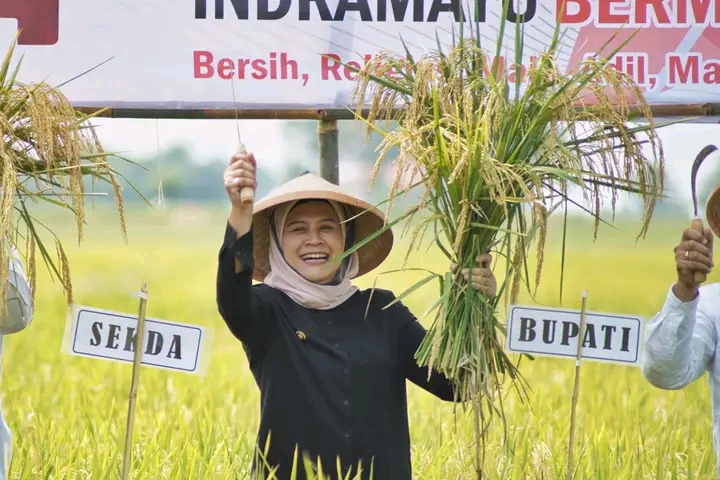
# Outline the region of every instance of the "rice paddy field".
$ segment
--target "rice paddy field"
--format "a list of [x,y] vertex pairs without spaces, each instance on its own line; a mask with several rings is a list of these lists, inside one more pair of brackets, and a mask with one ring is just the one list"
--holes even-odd
[[[240,345],[225,328],[215,306],[216,259],[223,233],[227,206],[208,208],[182,204],[153,213],[148,208],[128,210],[129,244],[123,242],[114,211],[99,207],[88,213],[88,231],[81,247],[77,246],[72,218],[42,213],[38,216],[56,229],[69,251],[76,303],[136,315],[139,301],[130,295],[147,282],[149,293],[147,316],[209,327],[214,333],[209,369],[204,377],[143,367],[136,408],[132,479],[247,479],[259,412],[259,395]],[[35,319],[26,331],[5,337],[1,388],[3,411],[14,437],[11,479],[120,479],[131,365],[66,355],[61,349],[67,309],[60,286],[51,282],[44,266],[40,265]],[[710,400],[706,376],[681,391],[661,391],[649,385],[636,367],[586,362],[582,364],[576,434],[577,479],[693,479],[714,477],[715,456],[712,449]],[[614,230],[605,226],[594,244],[590,223],[574,222],[568,234],[569,246],[563,307],[579,308],[582,291],[588,289],[588,310],[650,316],[659,309],[674,278],[673,249],[689,219],[655,219],[648,238],[635,244],[638,221],[620,221]],[[573,360],[538,358],[533,362],[524,361],[520,366],[532,389],[530,404],[520,404],[512,393],[507,402],[510,431],[505,441],[499,428],[493,438],[486,465],[496,479],[552,479],[565,477],[574,369]],[[410,384],[409,407],[414,475],[416,479],[441,480],[473,478],[471,416],[453,417],[453,407]],[[559,229],[554,222],[538,303],[559,306]],[[436,298],[437,285],[431,284],[414,293],[405,303],[419,316]],[[380,276],[378,285],[400,293],[424,274],[405,273]],[[450,267],[436,251],[415,253],[408,264],[442,271]],[[398,240],[397,250],[378,272],[399,267],[404,253],[403,240]],[[372,285],[373,274],[356,282],[363,287]],[[533,304],[526,293],[521,303]],[[707,281],[717,281],[717,271]]]

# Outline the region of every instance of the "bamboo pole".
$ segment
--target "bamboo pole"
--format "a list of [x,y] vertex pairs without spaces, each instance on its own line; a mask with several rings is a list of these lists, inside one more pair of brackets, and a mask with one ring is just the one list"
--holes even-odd
[[573,476],[573,464],[574,460],[573,456],[574,436],[575,431],[576,409],[578,400],[579,388],[579,377],[582,353],[582,346],[585,328],[586,305],[588,293],[584,291],[582,297],[582,302],[580,316],[580,321],[575,365],[574,384],[572,400],[570,427],[568,450],[568,455],[567,472],[566,476],[567,480],[572,480]]
[[135,408],[141,363],[145,321],[147,302],[147,294],[146,283],[141,286],[140,301],[137,329],[134,341],[134,356],[131,386],[128,401],[128,413],[127,417],[125,441],[122,476],[122,480],[128,479],[132,456],[132,437]]
[[318,124],[318,135],[320,163],[320,176],[324,179],[336,185],[339,185],[339,145],[338,138],[339,134],[337,120],[321,120]]
[[[356,109],[316,108],[276,109],[247,108],[235,109],[230,105],[213,108],[183,109],[161,108],[143,108],[105,107],[97,105],[75,105],[76,110],[86,114],[98,117],[117,118],[160,119],[232,119],[236,118],[260,120],[268,119],[283,120],[356,120]],[[699,122],[707,123],[709,119],[704,117],[720,117],[720,103],[695,103],[691,104],[650,105],[650,111],[655,119],[666,117],[701,117],[695,120],[689,120],[688,123]],[[364,117],[368,115],[369,109],[364,109],[357,113]],[[631,113],[638,113],[637,109],[631,108]],[[643,117],[638,117],[636,121],[643,121]],[[404,109],[398,108],[398,113]]]

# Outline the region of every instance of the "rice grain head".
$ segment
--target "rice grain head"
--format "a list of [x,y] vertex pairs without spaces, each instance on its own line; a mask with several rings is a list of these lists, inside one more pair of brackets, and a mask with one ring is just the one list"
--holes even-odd
[[[85,178],[110,185],[117,204],[121,231],[126,242],[127,235],[121,186],[90,121],[92,116],[77,112],[60,90],[45,83],[25,84],[16,80],[20,63],[11,71],[10,66],[17,36],[10,47],[0,68],[0,131],[3,137],[0,143],[0,238],[7,240],[21,252],[31,285],[36,285],[36,249],[41,248],[43,258],[53,275],[60,280],[67,294],[68,301],[72,301],[71,272],[62,244],[58,238],[54,239],[57,260],[53,261],[43,241],[38,224],[34,221],[29,209],[30,204],[45,201],[54,208],[71,211],[75,218],[78,244],[82,243],[84,236],[85,212]],[[9,249],[4,248],[0,252],[0,268],[7,268]],[[6,292],[6,276],[1,276],[1,292]],[[4,308],[4,295],[0,295],[0,311]],[[57,237],[50,229],[50,236]],[[20,238],[25,239],[20,246]]]

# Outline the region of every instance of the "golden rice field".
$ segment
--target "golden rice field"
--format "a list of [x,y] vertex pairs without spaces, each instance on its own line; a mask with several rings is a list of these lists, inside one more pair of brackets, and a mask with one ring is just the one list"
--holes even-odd
[[[123,244],[114,214],[100,209],[90,215],[87,237],[81,248],[76,245],[71,217],[40,215],[56,227],[69,248],[77,303],[136,314],[139,301],[130,295],[147,281],[149,293],[148,316],[212,327],[214,334],[211,362],[205,377],[143,368],[136,410],[134,462],[131,479],[246,479],[259,415],[259,396],[239,343],[229,334],[217,312],[214,297],[217,252],[222,239],[225,205],[209,213],[196,209],[171,209],[155,214],[129,212],[130,244]],[[46,479],[120,479],[131,365],[65,355],[61,352],[66,310],[60,286],[51,284],[41,265],[35,320],[27,331],[5,338],[1,391],[4,414],[15,436],[11,478]],[[709,478],[714,474],[709,393],[705,376],[683,391],[663,392],[646,383],[637,368],[587,362],[582,365],[577,438],[578,479],[672,479]],[[570,231],[564,307],[578,308],[582,291],[589,290],[589,310],[649,315],[659,308],[674,277],[672,249],[689,218],[671,222],[657,218],[648,239],[634,244],[638,223],[619,225],[620,233],[604,227],[596,244],[587,225],[574,225]],[[521,405],[511,396],[508,402],[509,436],[506,444],[498,430],[491,447],[487,465],[497,479],[564,479],[574,368],[573,361],[540,358],[521,367],[532,388],[530,405]],[[414,472],[417,479],[472,479],[471,419],[460,416],[455,430],[452,407],[410,384],[409,402]],[[544,283],[537,300],[547,305],[558,305],[558,235],[546,257]],[[381,275],[378,285],[399,293],[423,274]],[[434,284],[415,293],[406,302],[419,315],[435,298]],[[441,270],[449,266],[433,251],[412,256],[411,265]],[[400,247],[379,271],[397,268],[404,252]],[[368,287],[374,279],[371,275],[358,283]],[[716,271],[708,279],[717,281]]]

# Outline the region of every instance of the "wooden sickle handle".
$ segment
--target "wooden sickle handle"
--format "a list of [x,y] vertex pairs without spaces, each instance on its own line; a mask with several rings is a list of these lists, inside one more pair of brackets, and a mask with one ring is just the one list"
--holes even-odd
[[[691,223],[691,228],[696,231],[704,235],[704,225],[702,219],[698,218],[693,219]],[[702,272],[696,271],[694,274],[694,280],[696,284],[700,284],[706,282],[706,274]]]
[[[253,204],[254,200],[254,189],[251,187],[242,187],[240,194],[242,203],[247,205],[249,204]],[[238,153],[245,154],[247,153],[245,146],[241,143],[239,143],[238,148]]]

